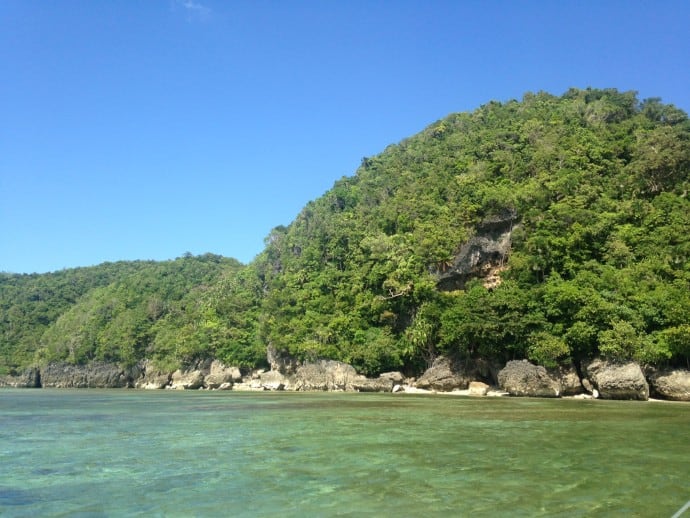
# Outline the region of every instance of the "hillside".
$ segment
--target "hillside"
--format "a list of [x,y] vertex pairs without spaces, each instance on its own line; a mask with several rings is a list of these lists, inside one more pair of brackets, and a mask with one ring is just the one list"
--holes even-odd
[[196,257],[188,256],[165,262],[143,261],[108,263],[93,267],[70,269],[48,274],[19,275],[5,274],[0,275],[0,328],[2,332],[0,346],[0,373],[14,373],[31,364],[59,361],[81,364],[94,360],[108,361],[129,365],[144,357],[153,357],[169,364],[173,357],[182,361],[197,354],[199,348],[215,353],[202,338],[203,329],[193,336],[190,321],[205,313],[200,301],[203,293],[211,293],[225,277],[234,275],[241,267],[239,262],[210,254]]
[[208,356],[248,367],[264,363],[266,346],[300,359],[328,358],[346,361],[368,375],[394,368],[417,374],[439,354],[499,361],[526,357],[545,365],[580,361],[597,355],[654,364],[690,363],[690,203],[687,198],[690,167],[690,123],[685,113],[654,98],[640,102],[634,93],[611,90],[571,90],[559,97],[543,93],[525,95],[521,101],[491,102],[470,113],[453,114],[374,157],[366,157],[354,176],[341,179],[322,197],[307,204],[288,227],[276,227],[266,239],[266,249],[248,266],[217,257],[185,258],[168,263],[126,263],[33,276],[0,276],[0,369],[14,371],[33,362],[64,360],[78,363],[98,359],[130,363],[146,357],[168,368]]
[[[587,358],[599,352],[609,357],[633,357],[645,362],[687,361],[690,351],[690,262],[690,204],[686,196],[690,163],[690,128],[686,114],[655,99],[639,103],[634,94],[607,90],[571,90],[560,98],[543,93],[526,95],[521,102],[490,103],[471,113],[453,114],[377,156],[364,159],[355,177],[343,179],[321,198],[307,205],[290,227],[275,229],[260,260],[268,288],[261,339],[296,356],[339,358],[371,373],[404,365],[417,370],[440,352],[501,360],[528,357],[544,364]],[[473,241],[488,244],[485,254],[462,250]],[[481,280],[481,276],[500,274],[501,282]]]

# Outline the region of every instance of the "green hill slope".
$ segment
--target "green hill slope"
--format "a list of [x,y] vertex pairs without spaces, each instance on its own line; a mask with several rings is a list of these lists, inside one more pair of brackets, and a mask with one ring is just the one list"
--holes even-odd
[[19,275],[3,274],[0,278],[0,322],[2,326],[2,341],[0,345],[1,368],[5,373],[18,371],[30,364],[57,361],[77,363],[99,360],[130,364],[148,356],[166,365],[180,363],[195,356],[200,347],[215,353],[201,338],[202,331],[191,337],[191,321],[199,320],[204,313],[203,302],[205,293],[211,293],[225,277],[234,275],[242,267],[238,261],[210,254],[197,257],[187,256],[172,261],[158,262],[130,262],[110,263],[88,268],[70,269],[43,275]]
[[[685,361],[690,353],[690,282],[690,203],[686,198],[690,165],[690,128],[686,114],[655,99],[639,103],[634,94],[607,90],[573,90],[558,98],[544,93],[526,95],[521,102],[489,103],[472,113],[453,114],[377,156],[364,159],[355,177],[343,179],[321,198],[308,204],[289,227],[274,229],[261,260],[268,287],[261,338],[298,357],[329,357],[349,361],[367,373],[403,366],[419,368],[440,352],[500,359],[528,357],[545,364],[585,358],[599,352],[612,357],[631,357],[650,362]],[[467,270],[468,243],[490,240],[503,236],[504,243]],[[471,279],[501,274],[502,282]]]
[[522,101],[492,102],[471,113],[453,114],[374,157],[365,158],[354,176],[340,180],[320,198],[308,204],[288,227],[276,227],[266,239],[266,249],[248,266],[212,255],[164,263],[118,263],[39,276],[0,275],[0,368],[8,372],[37,361],[102,359],[128,364],[146,357],[169,368],[209,356],[249,367],[264,363],[266,345],[299,359],[329,358],[347,361],[368,375],[395,368],[417,373],[440,353],[498,361],[526,357],[546,365],[583,360],[596,355],[658,364],[690,362],[690,202],[687,197],[690,167],[690,123],[685,113],[656,99],[639,102],[634,93],[611,90],[572,90],[559,97],[543,93],[525,95]]

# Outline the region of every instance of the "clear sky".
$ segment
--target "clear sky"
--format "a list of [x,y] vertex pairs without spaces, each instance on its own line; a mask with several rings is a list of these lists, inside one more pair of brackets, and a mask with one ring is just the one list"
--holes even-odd
[[0,271],[23,273],[51,271],[124,259],[172,259],[186,253],[217,253],[247,262],[262,250],[264,237],[277,225],[288,225],[307,202],[322,195],[339,177],[352,175],[361,161],[453,112],[470,111],[491,100],[520,99],[525,92],[542,90],[559,95],[572,86],[637,90],[640,98],[657,97],[690,112],[690,1],[550,0],[531,1],[223,0],[0,0]]

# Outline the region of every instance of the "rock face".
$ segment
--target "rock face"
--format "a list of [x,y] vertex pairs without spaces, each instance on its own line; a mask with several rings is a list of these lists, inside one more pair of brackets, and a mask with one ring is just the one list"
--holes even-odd
[[444,356],[439,356],[434,361],[431,367],[425,371],[423,375],[416,381],[416,387],[421,389],[443,391],[451,391],[455,389],[466,389],[471,379],[466,373],[460,363],[452,360]]
[[270,370],[270,371],[259,373],[260,385],[264,390],[285,390],[290,388],[291,384],[289,379],[280,372],[276,370]]
[[239,368],[232,366],[227,366],[217,360],[215,360],[210,364],[209,371],[204,378],[204,387],[210,389],[217,389],[221,387],[228,388],[228,383],[231,387],[233,383],[241,381],[242,376]]
[[649,396],[649,387],[640,367],[637,363],[633,362],[620,363],[610,362],[600,359],[594,359],[586,368],[587,377],[602,399],[647,400]]
[[133,384],[135,388],[148,389],[163,389],[168,388],[180,390],[193,390],[202,388],[228,390],[232,388],[233,384],[240,381],[242,377],[239,367],[228,366],[217,360],[203,360],[186,369],[179,369],[172,373],[158,369],[148,360],[140,363],[140,375],[135,380]]
[[650,391],[653,396],[665,399],[679,401],[690,401],[690,371],[679,369],[668,369],[659,371],[653,371],[649,373],[648,377],[650,385]]
[[183,371],[178,369],[171,375],[170,388],[178,390],[192,390],[202,388],[204,383],[204,375],[201,370],[196,369]]
[[582,383],[577,371],[573,365],[566,367],[560,367],[549,372],[552,378],[557,379],[560,384],[560,396],[573,396],[582,394],[586,392],[585,388]]
[[132,386],[132,371],[128,372],[114,364],[99,362],[93,362],[86,365],[76,365],[60,363],[52,363],[41,369],[40,377],[41,386],[45,388],[124,388]]
[[438,287],[442,290],[451,290],[464,289],[466,282],[472,278],[487,278],[497,269],[501,268],[510,250],[512,233],[517,217],[517,213],[511,210],[506,210],[502,213],[486,219],[478,226],[475,236],[461,247],[450,268],[438,273]]
[[171,377],[171,373],[162,371],[154,367],[150,361],[146,360],[139,363],[139,367],[141,374],[134,382],[134,387],[142,389],[162,389],[170,385]]
[[559,381],[552,378],[544,367],[535,365],[525,360],[520,361],[514,360],[507,363],[505,367],[498,374],[498,381],[500,388],[504,390],[513,396],[548,397],[560,397],[561,386]]
[[288,354],[278,350],[270,343],[267,347],[267,360],[270,366],[270,370],[279,372],[287,375],[295,373],[300,364],[300,363]]
[[374,379],[357,374],[354,368],[346,363],[328,360],[320,360],[313,363],[306,363],[299,366],[294,374],[288,375],[277,370],[263,371],[254,374],[251,379],[246,379],[237,389],[250,390],[287,390],[310,391],[348,391],[371,392],[392,392],[395,379],[404,380],[401,373],[386,373]]
[[352,384],[359,376],[351,365],[341,362],[330,360],[320,360],[314,363],[304,364],[297,368],[295,379],[295,390],[337,390],[341,391],[348,390],[355,390]]
[[31,367],[18,376],[0,376],[0,387],[27,388],[41,388],[40,373],[39,368]]

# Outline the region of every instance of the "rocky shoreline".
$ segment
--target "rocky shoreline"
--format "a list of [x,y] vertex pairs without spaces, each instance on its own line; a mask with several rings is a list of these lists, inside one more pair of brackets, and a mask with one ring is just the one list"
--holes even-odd
[[95,362],[85,365],[54,363],[41,367],[32,367],[19,376],[0,376],[0,387],[31,388],[124,388],[147,389],[263,391],[267,390],[417,393],[431,393],[473,396],[568,397],[587,399],[645,400],[652,399],[690,401],[690,371],[682,369],[663,369],[643,368],[635,362],[618,363],[595,359],[578,370],[573,366],[547,369],[524,360],[510,361],[502,368],[480,361],[464,363],[441,356],[418,379],[405,377],[401,372],[386,372],[375,378],[368,378],[360,374],[349,364],[331,360],[320,360],[310,363],[299,364],[268,353],[271,369],[247,371],[212,360],[200,362],[186,369],[169,372],[159,370],[147,360],[128,369],[111,363]]

